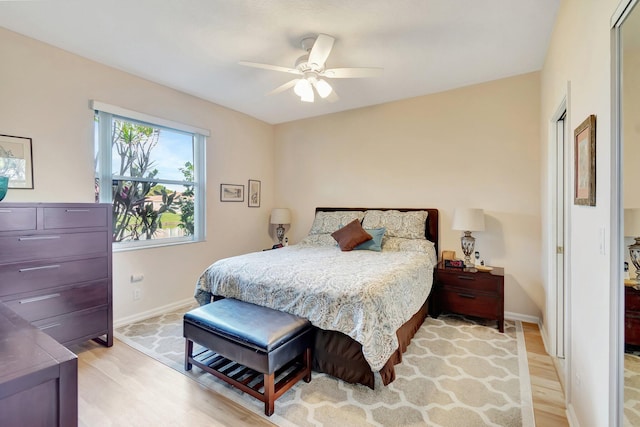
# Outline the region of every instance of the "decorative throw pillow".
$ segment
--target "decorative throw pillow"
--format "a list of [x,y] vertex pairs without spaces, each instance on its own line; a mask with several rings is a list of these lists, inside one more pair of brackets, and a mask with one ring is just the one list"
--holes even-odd
[[355,247],[354,250],[365,250],[378,251],[378,252],[382,250],[382,242],[384,234],[386,229],[384,228],[368,229],[364,230],[371,235],[372,239],[364,242]]
[[355,219],[361,221],[364,217],[364,211],[318,211],[308,235],[319,234],[332,233],[340,228],[343,224],[347,224]]
[[425,239],[425,224],[428,213],[427,211],[411,211],[403,212],[396,210],[388,210],[384,211],[376,210],[367,210],[362,225],[366,229],[385,227],[387,236],[414,239]]
[[333,238],[337,241],[342,251],[351,251],[358,245],[372,239],[372,236],[365,231],[360,224],[360,220],[356,219],[331,234]]

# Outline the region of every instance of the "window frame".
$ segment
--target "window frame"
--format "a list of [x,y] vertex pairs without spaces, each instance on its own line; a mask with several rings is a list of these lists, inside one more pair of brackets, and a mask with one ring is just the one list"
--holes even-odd
[[[99,202],[113,204],[113,197],[112,180],[130,179],[134,177],[112,175],[112,149],[111,144],[112,120],[115,118],[146,126],[178,132],[191,134],[193,138],[193,170],[194,212],[194,234],[189,236],[144,240],[113,242],[113,251],[121,251],[180,244],[195,243],[204,241],[206,237],[206,190],[205,157],[206,139],[211,133],[207,130],[160,118],[100,102],[92,99],[90,106],[94,113],[100,117],[98,128],[98,141],[94,141],[94,147],[98,152],[94,153],[95,167],[95,177],[99,179]],[[189,181],[180,181],[158,178],[154,179],[140,178],[132,181],[151,181],[166,184],[183,184]]]

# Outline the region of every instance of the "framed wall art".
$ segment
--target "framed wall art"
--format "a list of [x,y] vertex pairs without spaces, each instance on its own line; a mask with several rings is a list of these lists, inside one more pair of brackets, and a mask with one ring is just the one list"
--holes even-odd
[[248,207],[260,207],[261,189],[261,181],[257,180],[251,180],[251,178],[248,182]]
[[226,184],[220,184],[220,202],[244,202],[244,185]]
[[9,179],[8,184],[8,188],[12,188],[33,189],[32,148],[32,139],[30,138],[5,135],[0,134],[0,176],[7,176]]
[[577,127],[574,132],[574,205],[596,206],[596,200],[596,115],[591,115]]

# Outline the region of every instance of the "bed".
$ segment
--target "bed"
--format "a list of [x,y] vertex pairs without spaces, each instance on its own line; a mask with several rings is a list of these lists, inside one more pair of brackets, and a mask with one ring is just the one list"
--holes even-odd
[[[217,299],[230,297],[284,311],[309,319],[315,328],[314,370],[326,373],[351,383],[360,383],[374,389],[375,372],[379,372],[383,384],[387,385],[395,379],[395,365],[401,361],[402,354],[427,315],[427,301],[433,281],[433,271],[437,262],[438,214],[437,209],[391,209],[317,208],[313,224],[308,235],[298,244],[275,250],[258,252],[217,260],[205,270],[196,283],[195,299],[202,305]],[[350,251],[341,251],[331,234],[351,222],[355,222],[375,238]]]

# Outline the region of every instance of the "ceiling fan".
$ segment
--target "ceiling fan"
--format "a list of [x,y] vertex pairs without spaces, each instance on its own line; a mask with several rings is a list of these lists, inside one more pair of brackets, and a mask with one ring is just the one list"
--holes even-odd
[[241,65],[288,73],[301,76],[289,81],[268,93],[270,95],[279,93],[293,87],[295,92],[303,102],[314,102],[314,91],[322,98],[333,102],[338,99],[332,87],[325,79],[338,78],[353,78],[374,77],[382,74],[383,68],[326,68],[325,64],[335,41],[334,37],[324,34],[320,34],[316,37],[306,37],[302,39],[301,46],[307,53],[297,59],[294,68],[244,61],[239,61]]

